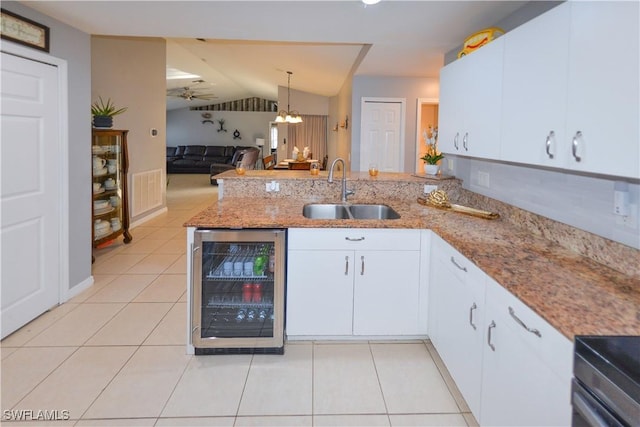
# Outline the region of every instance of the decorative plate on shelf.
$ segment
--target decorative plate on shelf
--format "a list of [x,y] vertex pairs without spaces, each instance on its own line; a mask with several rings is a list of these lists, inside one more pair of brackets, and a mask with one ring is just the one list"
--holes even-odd
[[111,226],[107,227],[109,228],[105,228],[105,230],[100,232],[95,232],[94,230],[94,240],[97,240],[109,235],[110,234],[113,232],[111,228]]
[[97,191],[93,191],[94,196],[95,195],[100,194],[105,192],[105,188],[103,187],[101,188]]
[[107,207],[100,209],[95,209],[94,211],[94,215],[103,215],[111,212],[115,210],[115,208],[111,206],[107,206]]
[[117,188],[117,186],[110,187],[106,186],[105,185],[105,189],[110,191],[112,190],[116,190]]

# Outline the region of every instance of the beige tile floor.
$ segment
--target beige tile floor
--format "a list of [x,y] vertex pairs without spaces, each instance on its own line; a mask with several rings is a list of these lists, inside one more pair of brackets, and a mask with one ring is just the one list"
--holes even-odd
[[[283,356],[268,355],[190,356],[185,354],[186,290],[186,233],[181,223],[217,198],[217,188],[209,185],[207,175],[171,175],[167,192],[168,212],[132,230],[133,240],[128,246],[120,242],[95,252],[96,260],[92,268],[95,284],[68,302],[42,315],[1,342],[1,404],[3,424],[79,426],[466,426],[477,424],[429,341],[380,342],[288,342]],[[62,421],[18,423],[9,419],[20,410],[31,411],[36,418],[39,411],[57,411]]]

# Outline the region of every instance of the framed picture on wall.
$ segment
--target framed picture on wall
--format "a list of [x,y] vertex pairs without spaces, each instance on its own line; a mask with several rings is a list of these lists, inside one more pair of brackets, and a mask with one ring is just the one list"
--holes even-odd
[[30,47],[38,49],[48,53],[49,51],[49,27],[48,27],[4,9],[0,9],[0,37],[4,39]]

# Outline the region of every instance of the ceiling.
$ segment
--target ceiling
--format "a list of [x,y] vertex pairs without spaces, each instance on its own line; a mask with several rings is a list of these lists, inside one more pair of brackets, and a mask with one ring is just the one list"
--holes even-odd
[[[217,98],[213,101],[190,101],[175,97],[168,98],[168,109],[222,102],[250,97],[277,100],[279,86],[287,86],[287,71],[292,71],[291,89],[327,96],[335,96],[351,73],[355,75],[411,77],[438,77],[445,53],[460,46],[466,37],[503,19],[524,5],[527,1],[422,1],[382,0],[378,5],[366,6],[359,0],[335,1],[263,1],[25,1],[26,5],[92,35],[162,37],[167,39],[167,66],[198,75],[206,82],[198,87],[212,90]],[[167,81],[167,88],[191,87],[194,78]]]

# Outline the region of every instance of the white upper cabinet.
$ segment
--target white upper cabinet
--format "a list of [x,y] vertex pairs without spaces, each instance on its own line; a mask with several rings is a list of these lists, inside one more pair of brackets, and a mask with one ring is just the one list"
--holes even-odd
[[569,4],[565,3],[557,7],[508,33],[504,38],[505,42],[503,80],[503,106],[501,148],[501,160],[548,166],[564,166],[570,153],[565,147],[559,150],[559,144],[566,144],[565,128],[569,38]]
[[499,38],[476,51],[446,66],[440,72],[439,136],[438,141],[440,151],[447,153],[484,158],[497,159],[500,153],[500,129],[502,94],[502,76],[503,40]]
[[636,178],[640,177],[639,88],[638,54],[639,50],[638,24],[639,6],[637,2],[566,2],[503,36],[505,42],[501,147],[501,160],[611,175]]
[[640,117],[639,30],[640,3],[634,2],[571,2],[571,27],[569,53],[568,101],[566,129],[568,149],[572,150],[575,139],[576,155],[571,155],[572,169],[635,178],[640,178]]

